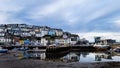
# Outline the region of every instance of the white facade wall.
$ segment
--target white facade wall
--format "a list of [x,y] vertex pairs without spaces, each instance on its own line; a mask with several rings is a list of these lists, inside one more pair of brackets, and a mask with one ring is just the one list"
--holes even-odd
[[34,35],[37,37],[42,37],[41,33],[37,34]]
[[55,30],[56,36],[62,36],[63,35],[63,31]]
[[69,44],[70,42],[70,38],[66,38],[68,39],[62,39],[64,40],[64,44]]
[[75,41],[71,40],[71,37],[70,40],[70,44],[74,44],[73,45],[77,43],[77,41]]
[[29,33],[22,33],[22,36],[31,36],[31,34]]
[[41,38],[41,45],[46,46],[47,46],[48,41],[44,38]]
[[11,42],[13,40],[10,39],[0,38],[0,42],[4,42],[3,43],[7,42]]
[[0,32],[3,32],[4,30],[5,29],[0,29]]
[[5,36],[5,33],[0,33],[0,36]]
[[64,44],[65,40],[64,42],[64,39],[55,39],[55,43]]
[[64,44],[73,44],[73,45],[77,43],[78,41],[79,40],[73,41],[71,41],[71,38],[66,38],[68,39],[64,39]]
[[43,36],[48,35],[48,31],[46,30],[42,30],[41,32],[41,36]]

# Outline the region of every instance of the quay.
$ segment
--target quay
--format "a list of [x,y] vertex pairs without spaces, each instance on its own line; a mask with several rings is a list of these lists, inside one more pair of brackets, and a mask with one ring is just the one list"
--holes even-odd
[[91,46],[63,46],[61,47],[47,47],[46,50],[47,53],[54,53],[52,52],[56,53],[59,53],[73,51],[95,51],[97,49],[95,47]]
[[37,45],[38,46],[34,45],[18,45],[20,46],[16,45],[1,45],[2,48],[9,49],[10,50],[16,48],[20,48],[25,47],[26,49],[26,47],[30,49],[33,49],[37,47],[39,49],[46,49],[47,46],[43,46]]
[[47,53],[48,52],[51,53],[49,52],[53,53],[52,52],[56,53],[60,53],[62,50],[62,52],[67,51],[67,52],[70,51],[91,51],[104,50],[109,50],[106,48],[99,48],[92,46],[83,46],[79,45],[69,46],[43,46],[37,45],[39,46],[31,45],[20,45],[22,46],[18,45],[20,46],[16,45],[12,45],[6,46],[5,45],[0,47],[10,50],[16,48],[23,48],[21,47],[27,48],[31,50],[34,50],[36,48],[41,49],[39,50],[45,49]]

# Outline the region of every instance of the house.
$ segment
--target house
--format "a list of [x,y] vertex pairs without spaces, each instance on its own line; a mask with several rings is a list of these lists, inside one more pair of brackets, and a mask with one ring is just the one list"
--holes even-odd
[[63,34],[64,44],[70,44],[70,37],[71,33],[68,32],[64,32]]
[[41,45],[46,46],[47,46],[48,42],[49,41],[45,38],[41,38]]
[[55,31],[52,29],[51,28],[48,32],[48,35],[53,36],[55,36]]
[[107,39],[99,37],[95,37],[95,44],[103,44],[107,45],[116,43],[116,40],[111,39]]
[[25,24],[17,24],[17,27],[24,28],[28,26]]
[[11,43],[12,39],[11,41],[11,37],[10,39],[8,35],[7,37],[5,32],[0,32],[0,44],[5,45],[3,44]]
[[21,32],[17,32],[17,31],[13,33],[13,35],[18,36],[22,35],[21,34]]
[[70,44],[75,45],[79,40],[79,36],[75,34],[71,34],[68,32],[64,32],[63,34],[64,44]]
[[105,44],[108,45],[116,43],[116,40],[108,39],[103,39],[102,41],[101,39],[101,44]]
[[39,41],[44,45],[46,46],[47,45],[50,43],[51,44],[55,44],[53,43],[60,44],[75,44],[78,40],[78,36],[76,35],[72,35],[71,33],[67,32],[63,32],[63,30],[61,29],[52,28],[45,26],[37,26],[33,25],[21,24],[1,24],[0,27],[0,37],[2,40],[3,41],[9,42],[10,40],[8,39],[12,39],[13,42],[13,40],[15,41],[14,37],[19,37],[19,40],[23,40],[30,39],[30,41],[36,42],[34,41]]
[[33,25],[26,25],[27,28],[32,29],[33,27]]
[[15,32],[10,29],[6,29],[9,31],[6,31],[10,34],[9,35],[11,34],[12,36],[14,33]]
[[12,40],[9,38],[0,37],[0,44],[4,44],[2,45],[9,43],[11,43]]
[[51,28],[46,26],[42,26],[41,25],[40,30],[42,36],[48,35],[48,33],[50,29]]
[[62,29],[58,29],[54,28],[54,29],[56,36],[62,36],[63,34],[63,30]]
[[71,44],[75,45],[79,40],[79,36],[74,34],[71,34],[70,39],[70,44]]
[[56,38],[55,40],[55,44],[62,45],[65,43],[64,39],[62,38]]
[[31,36],[34,36],[35,35],[35,31],[30,31],[29,34],[30,32]]
[[40,28],[41,35],[42,37],[46,35],[48,35],[48,33],[49,29],[45,28]]
[[12,29],[12,27],[8,27],[5,29],[10,30]]
[[48,35],[48,30],[42,30],[41,33],[42,36]]
[[10,27],[13,28],[18,27],[18,24],[6,24],[6,27]]
[[0,25],[0,32],[6,32],[6,30],[5,25]]
[[4,32],[4,28],[0,28],[0,32]]
[[95,39],[95,44],[99,44],[101,40],[101,37],[97,37],[93,38]]
[[31,30],[26,27],[22,28],[20,28],[20,30],[26,32],[30,31]]
[[0,27],[5,27],[6,24],[0,24]]
[[28,37],[29,36],[30,38],[31,34],[28,32],[21,32],[21,36],[24,37]]
[[41,32],[37,32],[36,34],[35,32],[35,37],[42,37],[42,36]]
[[10,30],[16,31],[20,31],[20,28],[16,27],[14,28],[13,28]]
[[4,37],[5,35],[5,33],[4,32],[0,32],[0,37]]

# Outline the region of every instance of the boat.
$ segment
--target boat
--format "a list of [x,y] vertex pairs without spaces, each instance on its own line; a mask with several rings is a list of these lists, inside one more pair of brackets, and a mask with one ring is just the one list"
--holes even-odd
[[2,47],[0,47],[0,53],[7,53],[8,51],[8,49],[2,49]]
[[23,51],[29,50],[27,49],[29,48],[21,47],[23,48],[19,48],[18,50]]
[[110,50],[112,48],[108,45],[102,44],[96,44],[92,46],[96,48],[96,50],[101,51],[106,50]]
[[114,52],[120,53],[120,47],[116,47],[118,48],[113,49]]

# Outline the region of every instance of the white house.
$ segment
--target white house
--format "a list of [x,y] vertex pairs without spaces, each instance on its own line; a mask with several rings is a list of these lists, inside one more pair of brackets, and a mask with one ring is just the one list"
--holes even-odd
[[24,28],[28,25],[25,24],[18,24],[18,27]]
[[41,45],[46,46],[47,46],[48,40],[44,39],[46,38],[41,38]]
[[42,37],[42,34],[40,33],[35,33],[35,37]]
[[63,34],[63,30],[61,29],[54,29],[54,30],[56,34],[56,36],[62,36]]
[[77,43],[79,40],[79,36],[74,34],[73,33],[70,37],[70,44],[74,44],[73,45]]
[[41,32],[41,36],[49,35],[48,34],[48,30],[42,30]]
[[13,34],[18,36],[22,34],[18,32],[13,32],[15,33]]
[[64,44],[65,42],[63,38],[57,38],[59,39],[55,39],[55,43],[58,44]]
[[5,33],[4,32],[0,32],[0,37],[4,37],[5,35]]
[[0,37],[0,43],[10,43],[12,40],[9,38]]
[[0,32],[3,32],[5,30],[2,28],[0,28]]
[[72,45],[76,44],[79,40],[79,36],[74,34],[63,34],[64,44],[72,44]]

